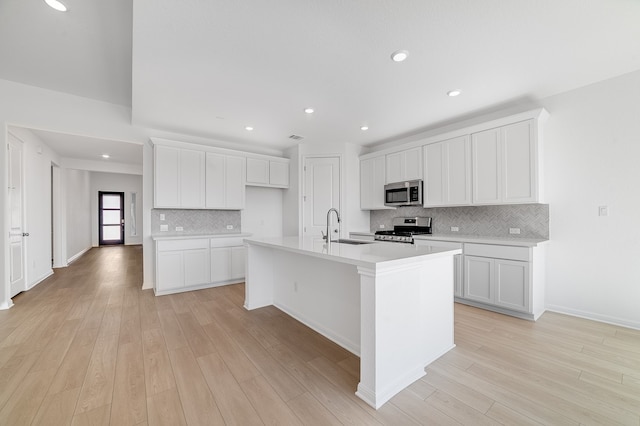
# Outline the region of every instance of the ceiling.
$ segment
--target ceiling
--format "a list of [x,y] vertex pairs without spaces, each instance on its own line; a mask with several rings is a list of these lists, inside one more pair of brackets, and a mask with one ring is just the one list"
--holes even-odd
[[[453,120],[525,101],[529,102],[640,69],[640,0],[281,0],[269,2],[261,0],[123,0],[97,1],[63,0],[70,9],[67,13],[54,12],[40,0],[1,0],[0,9],[0,78],[132,107],[132,124],[151,128],[267,148],[281,149],[298,143],[288,138],[295,133],[310,143],[349,142],[364,145],[384,142],[434,127]],[[407,60],[399,64],[390,60],[391,53],[401,48],[411,52]],[[454,88],[463,92],[456,98],[445,95]],[[302,112],[305,107],[314,107],[313,115]]]

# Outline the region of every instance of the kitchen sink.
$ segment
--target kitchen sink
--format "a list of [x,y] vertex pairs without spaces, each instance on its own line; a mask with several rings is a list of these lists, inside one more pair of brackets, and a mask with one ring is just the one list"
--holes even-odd
[[355,245],[368,244],[374,243],[376,241],[351,240],[353,239],[339,239],[332,242],[337,242],[339,243]]

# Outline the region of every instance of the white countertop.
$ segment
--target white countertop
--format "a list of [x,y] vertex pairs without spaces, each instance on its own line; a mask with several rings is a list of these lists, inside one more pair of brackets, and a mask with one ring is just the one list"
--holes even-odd
[[506,237],[488,237],[469,235],[436,234],[430,234],[428,235],[415,235],[414,239],[419,240],[448,241],[462,243],[492,244],[513,246],[534,247],[541,243],[549,241],[545,239],[532,239],[512,237],[514,238]]
[[153,241],[168,240],[196,239],[222,238],[236,238],[240,237],[244,238],[253,235],[250,233],[217,233],[213,234],[182,234],[178,235],[174,234],[170,235],[156,235],[152,236]]
[[409,244],[378,242],[356,245],[332,242],[329,249],[321,238],[307,237],[277,237],[273,238],[249,238],[244,240],[247,244],[274,248],[295,253],[307,255],[333,261],[367,267],[393,267],[418,262],[432,258],[443,256],[450,256],[461,253],[461,249],[455,249],[427,246],[417,246]]

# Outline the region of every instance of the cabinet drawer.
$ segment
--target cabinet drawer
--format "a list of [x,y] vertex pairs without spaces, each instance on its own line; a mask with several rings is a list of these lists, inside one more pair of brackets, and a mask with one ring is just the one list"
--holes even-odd
[[160,251],[187,250],[192,249],[205,249],[209,248],[209,243],[207,239],[190,239],[186,240],[177,240],[157,241],[157,250]]
[[243,246],[243,237],[235,237],[231,238],[210,238],[210,248],[223,247]]
[[466,255],[504,259],[526,261],[531,261],[531,249],[527,247],[518,247],[510,246],[492,245],[484,244],[466,243],[464,246],[464,254]]

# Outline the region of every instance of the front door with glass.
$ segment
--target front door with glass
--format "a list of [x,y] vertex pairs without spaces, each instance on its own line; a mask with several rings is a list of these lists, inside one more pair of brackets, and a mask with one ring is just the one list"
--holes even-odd
[[124,193],[120,192],[99,192],[99,245],[105,245],[124,244]]

